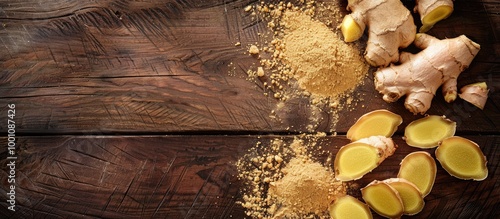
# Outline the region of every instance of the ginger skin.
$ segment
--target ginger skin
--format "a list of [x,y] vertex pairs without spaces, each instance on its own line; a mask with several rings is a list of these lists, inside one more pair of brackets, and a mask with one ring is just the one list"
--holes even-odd
[[461,93],[459,95],[460,98],[474,105],[482,110],[484,107],[486,103],[488,97],[488,93],[489,91],[485,82],[480,82],[478,83],[470,84],[463,87],[460,90]]
[[[352,42],[358,40],[363,34],[366,27],[368,27],[368,39],[365,54],[365,58],[368,63],[373,66],[386,66],[390,63],[399,61],[399,48],[404,48],[410,45],[414,40],[416,32],[416,27],[410,11],[402,4],[400,0],[348,0],[348,4],[347,9],[353,12],[346,16],[340,26],[345,42]],[[390,11],[390,19],[388,16]]]
[[430,108],[431,102],[438,88],[441,86],[445,100],[449,103],[455,100],[457,96],[457,79],[460,73],[466,69],[480,50],[480,45],[463,35],[455,38],[440,40],[429,35],[420,33],[416,35],[414,45],[423,50],[415,55],[404,51],[400,55],[400,65],[396,65],[392,64],[388,67],[380,69],[375,72],[375,88],[383,95],[383,99],[387,102],[395,102],[401,97],[407,95],[405,102],[405,107],[414,114],[423,114]]
[[429,30],[438,22],[449,17],[452,13],[454,9],[452,0],[416,0],[416,5],[413,11],[419,13],[421,19],[422,25],[419,30],[419,32],[423,33]]

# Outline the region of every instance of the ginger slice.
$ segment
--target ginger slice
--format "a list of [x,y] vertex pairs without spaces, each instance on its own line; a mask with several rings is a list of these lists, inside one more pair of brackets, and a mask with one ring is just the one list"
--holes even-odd
[[467,180],[471,179],[478,181],[484,180],[488,176],[487,161],[478,144],[468,139],[462,137],[454,136],[442,141],[435,152],[436,158],[444,169],[451,175],[457,178]]
[[489,91],[485,82],[477,82],[479,83],[470,84],[463,87],[460,90],[461,93],[459,95],[460,98],[474,105],[482,110],[484,107],[486,103],[488,97],[488,93]]
[[339,198],[334,201],[334,202],[330,207],[329,212],[332,219],[350,219],[354,218],[359,219],[372,219],[373,217],[371,212],[368,206],[359,200],[349,195],[344,196]]
[[450,137],[454,135],[456,130],[456,123],[448,119],[445,116],[429,115],[423,118],[418,119],[410,123],[405,129],[404,138],[407,144],[414,147],[426,149],[427,148],[433,148],[437,146],[439,142],[446,138]]
[[402,160],[399,171],[397,177],[405,179],[413,183],[420,191],[424,197],[428,195],[432,189],[435,181],[437,170],[437,166],[435,161],[428,152],[422,151],[417,151],[409,154]]
[[397,190],[388,184],[384,182],[375,180],[373,181],[365,187],[361,189],[362,197],[371,209],[372,209],[378,214],[385,217],[390,218],[399,218],[404,212],[404,207],[403,202]]
[[421,19],[422,25],[419,30],[420,33],[426,32],[432,28],[436,23],[444,19],[445,19],[451,15],[454,9],[452,0],[416,0],[416,5],[414,11],[419,13]]
[[358,179],[370,172],[382,163],[386,158],[394,153],[397,147],[391,139],[383,136],[373,136],[361,139],[341,147],[335,158],[334,167],[336,178],[341,181],[349,181]]
[[398,191],[400,197],[403,203],[404,209],[404,213],[402,214],[409,215],[414,215],[420,212],[423,208],[425,204],[424,201],[423,196],[421,192],[418,187],[409,181],[401,178],[391,178],[383,181]]
[[376,110],[365,114],[361,116],[351,128],[347,132],[346,137],[352,141],[356,141],[360,139],[372,136],[381,136],[390,137],[396,132],[397,128],[402,122],[402,117],[397,114],[391,112],[387,110]]

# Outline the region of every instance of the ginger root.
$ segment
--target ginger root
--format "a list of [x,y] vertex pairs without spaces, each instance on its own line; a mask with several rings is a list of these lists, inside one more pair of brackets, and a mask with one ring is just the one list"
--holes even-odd
[[488,97],[488,93],[489,91],[485,82],[478,82],[480,83],[476,83],[468,85],[467,85],[461,88],[460,91],[459,97],[464,100],[472,104],[481,109],[483,109],[486,103]]
[[391,65],[375,72],[375,88],[383,95],[383,99],[387,102],[394,102],[406,94],[405,107],[411,112],[415,114],[423,114],[430,108],[431,102],[438,88],[442,86],[443,95],[447,102],[451,102],[455,100],[457,95],[457,79],[460,73],[466,69],[472,61],[480,49],[480,45],[463,35],[455,38],[441,40],[426,34],[417,34],[414,43],[419,48],[423,49],[420,53],[414,54],[402,52],[400,56],[400,65]]
[[334,164],[335,178],[341,181],[349,181],[358,179],[370,172],[382,163],[385,159],[393,154],[397,147],[391,139],[383,136],[373,136],[361,139],[357,141],[348,144],[340,148],[335,158]]
[[357,40],[362,36],[365,29],[368,25],[368,39],[365,54],[365,58],[368,63],[373,66],[386,66],[392,62],[397,62],[399,59],[399,48],[404,48],[408,46],[413,42],[416,32],[416,27],[410,11],[402,4],[400,0],[348,0],[348,4],[347,9],[353,12],[345,16],[340,27],[345,42],[352,42]]
[[407,155],[401,162],[399,171],[397,177],[405,179],[413,183],[421,192],[423,197],[427,196],[431,191],[435,181],[437,170],[437,166],[435,161],[428,152],[419,151],[417,152],[413,152]]
[[333,204],[330,206],[329,211],[330,217],[333,219],[350,219],[354,218],[359,219],[372,219],[373,217],[369,208],[366,204],[351,196],[346,195],[335,200]]
[[450,137],[454,135],[456,130],[456,123],[450,120],[443,116],[429,115],[423,118],[415,120],[406,126],[404,134],[404,138],[407,144],[414,147],[426,149],[429,148],[433,148],[437,146],[439,142],[446,138]]
[[383,181],[398,191],[398,193],[403,203],[404,210],[403,214],[408,215],[414,215],[418,213],[423,209],[425,204],[424,201],[423,196],[421,192],[418,187],[411,182],[407,180],[400,178],[391,178]]
[[404,212],[404,207],[403,202],[397,190],[385,182],[376,180],[370,183],[365,187],[361,189],[362,197],[369,206],[371,208],[378,214],[385,217],[390,218],[399,218]]
[[457,178],[466,180],[470,179],[478,181],[484,180],[488,176],[487,161],[479,146],[474,142],[463,137],[453,136],[442,141],[435,152],[436,158],[444,169],[451,175]]
[[346,137],[352,141],[356,141],[360,139],[365,138],[372,136],[381,136],[390,137],[394,134],[398,127],[403,121],[401,116],[391,112],[387,110],[376,110],[365,114],[360,117],[355,123],[347,132]]
[[419,30],[419,32],[423,33],[429,30],[438,22],[449,17],[452,13],[454,9],[452,0],[416,0],[416,5],[414,11],[419,13],[422,24]]

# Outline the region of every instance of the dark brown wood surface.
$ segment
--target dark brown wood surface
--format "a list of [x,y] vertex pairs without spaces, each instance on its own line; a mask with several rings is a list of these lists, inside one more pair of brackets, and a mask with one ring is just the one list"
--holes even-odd
[[[141,1],[128,0],[82,1],[55,0],[51,1],[31,0],[22,1],[0,0],[0,122],[0,146],[1,181],[0,196],[4,201],[7,191],[7,104],[16,104],[17,169],[16,212],[8,211],[6,201],[0,202],[0,218],[87,218],[243,218],[245,210],[235,202],[240,198],[241,183],[236,180],[234,162],[259,140],[266,141],[276,137],[290,139],[298,133],[307,132],[309,107],[306,99],[286,102],[285,117],[276,119],[270,116],[278,101],[264,94],[263,82],[246,80],[246,70],[257,61],[244,53],[248,45],[262,40],[257,34],[267,32],[266,23],[253,20],[242,8],[257,1],[242,0],[228,1],[175,0]],[[481,50],[469,68],[458,79],[459,86],[484,80],[490,88],[489,100],[482,111],[459,99],[451,104],[445,103],[439,92],[434,99],[429,114],[445,115],[457,122],[457,134],[477,141],[487,157],[490,176],[483,182],[462,181],[449,176],[440,167],[434,189],[426,199],[426,209],[415,218],[499,218],[500,197],[498,169],[499,165],[500,127],[500,2],[492,0],[456,1],[452,16],[436,25],[429,33],[439,38],[450,38],[464,34],[481,45]],[[397,133],[397,143],[401,145],[394,156],[359,182],[365,184],[374,179],[383,179],[394,175],[402,157],[416,149],[406,146],[400,137],[406,124],[422,116],[414,116],[405,110],[401,101],[390,104],[383,102],[373,87],[372,77],[368,77],[364,85],[356,89],[356,95],[364,98],[363,107],[343,111],[335,127],[340,137],[325,137],[325,144],[339,146],[348,142],[342,134],[364,113],[377,109],[388,109],[402,115],[404,121]],[[323,108],[321,122],[314,131],[330,132],[332,116]],[[414,1],[402,1],[410,7]],[[336,153],[335,147],[330,146],[331,153]]]
[[[178,135],[174,136],[156,136],[96,137],[92,136],[30,137],[20,138],[21,151],[18,155],[19,159],[17,181],[20,188],[17,192],[19,205],[15,213],[2,211],[7,216],[51,218],[80,217],[128,218],[244,218],[244,209],[235,202],[241,199],[240,189],[243,184],[236,177],[237,172],[234,163],[259,141],[267,145],[271,139],[282,138],[286,141],[292,141],[294,136],[227,136],[199,135],[193,136]],[[488,160],[489,178],[480,182],[459,180],[447,174],[439,165],[436,181],[432,191],[425,199],[426,203],[424,210],[416,218],[493,218],[498,215],[498,206],[500,195],[498,191],[499,175],[500,138],[496,136],[487,136],[463,136],[475,141],[480,145]],[[358,181],[359,186],[363,186],[375,179],[380,180],[397,176],[400,160],[409,153],[418,150],[406,145],[400,137],[395,137],[395,141],[399,146],[395,154],[382,163],[379,167]],[[323,148],[334,154],[340,146],[349,143],[347,138],[328,136],[319,141]],[[432,155],[435,150],[428,150]],[[2,172],[2,178],[7,176]]]

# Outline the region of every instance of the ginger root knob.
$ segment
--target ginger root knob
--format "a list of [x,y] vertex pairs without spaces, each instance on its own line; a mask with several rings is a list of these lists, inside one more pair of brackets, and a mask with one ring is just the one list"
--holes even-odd
[[455,100],[457,95],[457,79],[460,73],[468,67],[480,49],[480,45],[472,41],[464,35],[454,38],[440,40],[427,34],[417,34],[414,42],[415,46],[424,50],[416,54],[412,54],[407,52],[402,52],[400,56],[400,65],[391,65],[375,72],[375,88],[383,95],[383,99],[387,102],[395,102],[401,97],[407,95],[405,102],[405,107],[411,112],[415,114],[423,114],[430,108],[431,102],[438,88],[441,87],[446,101],[450,102]]
[[[365,54],[365,58],[368,63],[373,66],[386,66],[393,62],[397,62],[399,58],[399,48],[405,48],[413,42],[416,32],[416,27],[410,11],[404,6],[400,0],[349,0],[347,8],[353,12],[345,17],[341,25],[341,29],[346,42],[351,42],[359,39],[362,35],[366,27],[368,27],[368,39]],[[390,13],[390,18],[388,18],[388,13]]]

